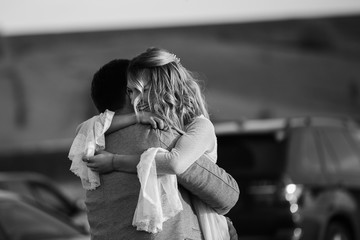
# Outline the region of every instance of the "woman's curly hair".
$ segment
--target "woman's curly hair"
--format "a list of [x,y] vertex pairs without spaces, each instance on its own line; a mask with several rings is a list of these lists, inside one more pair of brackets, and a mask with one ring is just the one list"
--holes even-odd
[[181,65],[180,60],[176,55],[171,53],[166,50],[158,48],[149,48],[148,50],[131,60],[128,69],[128,86],[136,89],[139,93],[134,102],[134,109],[137,114],[139,104],[141,103],[145,88],[150,92],[147,99],[150,111],[161,117],[170,128],[174,128],[183,133],[186,125],[193,121],[194,118],[203,115],[208,118],[209,117],[205,101],[200,88],[199,81],[194,77],[193,73],[189,71]]

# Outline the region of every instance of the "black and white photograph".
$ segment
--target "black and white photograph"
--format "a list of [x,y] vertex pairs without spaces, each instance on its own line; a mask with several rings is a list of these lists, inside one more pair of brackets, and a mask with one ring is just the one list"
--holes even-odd
[[360,2],[356,0],[255,0],[72,0],[0,0],[0,240],[360,240]]

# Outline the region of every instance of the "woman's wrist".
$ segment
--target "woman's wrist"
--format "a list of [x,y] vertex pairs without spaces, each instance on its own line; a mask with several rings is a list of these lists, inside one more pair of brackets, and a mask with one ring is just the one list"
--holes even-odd
[[111,165],[112,171],[115,171],[116,170],[114,164],[114,159],[116,154],[113,154],[111,160]]
[[113,154],[112,161],[112,167],[114,171],[119,171],[122,169],[119,169],[119,164],[120,166],[119,161],[119,155],[117,154]]
[[114,154],[113,157],[113,167],[114,171],[119,171],[131,173],[136,173],[137,171],[136,167],[139,161],[140,157],[141,156],[135,155],[128,155],[118,154]]

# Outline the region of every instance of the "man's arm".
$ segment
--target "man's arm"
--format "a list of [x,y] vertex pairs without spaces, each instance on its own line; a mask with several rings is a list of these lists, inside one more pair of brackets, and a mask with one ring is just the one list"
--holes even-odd
[[234,207],[239,197],[240,191],[237,183],[234,178],[223,169],[211,161],[206,156],[202,156],[181,174],[177,175],[177,179],[180,184],[189,191],[211,207],[218,213],[223,215],[229,212],[232,207]]
[[[233,177],[205,156],[202,156],[183,172],[177,175],[178,182],[189,191],[211,207],[220,214],[226,214],[236,203],[239,197],[240,192],[237,183]],[[133,155],[125,155],[129,160],[124,162],[124,156],[110,153],[105,151],[102,151],[97,155],[84,160],[89,168],[100,173],[105,173],[117,170],[136,173],[136,164],[138,161],[139,156],[132,159]],[[174,172],[170,163],[167,167],[162,166],[162,170],[167,169],[167,171]],[[162,172],[160,168],[159,170],[160,174]]]

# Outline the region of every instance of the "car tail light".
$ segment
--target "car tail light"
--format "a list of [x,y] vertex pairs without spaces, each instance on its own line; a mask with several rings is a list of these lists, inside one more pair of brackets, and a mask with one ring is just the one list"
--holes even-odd
[[299,200],[302,194],[303,190],[303,186],[298,184],[288,183],[290,184],[286,184],[284,188],[284,197],[290,204],[290,210],[292,213],[296,213],[298,211],[299,205]]
[[[301,216],[299,212],[299,207],[301,207],[301,200],[302,202],[304,188],[303,185],[294,183],[289,179],[285,179],[287,180],[283,181],[284,185],[283,184],[282,198],[283,200],[288,202],[289,204],[289,211],[291,212],[293,221],[298,224],[301,220]],[[296,227],[298,228],[295,228],[293,233],[292,240],[299,240],[302,236],[302,230],[300,227]]]
[[263,181],[259,182],[253,182],[249,187],[247,192],[252,196],[252,199],[259,203],[276,204],[274,203],[279,202],[285,201],[289,203],[290,208],[290,212],[294,214],[298,211],[300,199],[301,199],[303,191],[303,186],[299,184],[295,184],[289,181],[284,181],[279,184],[274,181]]
[[300,228],[295,228],[293,232],[292,240],[297,240],[301,239],[302,235],[302,229]]

